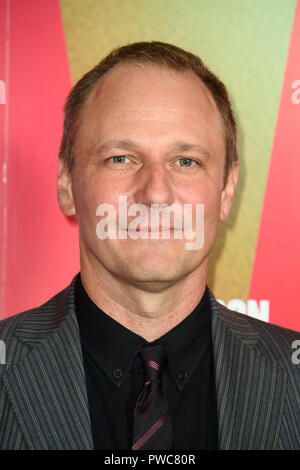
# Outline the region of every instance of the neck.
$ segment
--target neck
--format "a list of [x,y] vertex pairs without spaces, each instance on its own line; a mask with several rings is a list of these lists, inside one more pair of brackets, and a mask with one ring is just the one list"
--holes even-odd
[[81,261],[81,281],[87,293],[94,303],[109,316],[128,329],[150,342],[155,340],[164,335],[187,317],[193,311],[200,301],[206,288],[208,258],[195,271],[173,282],[147,283],[136,283],[115,277],[102,266],[93,267],[91,264]]

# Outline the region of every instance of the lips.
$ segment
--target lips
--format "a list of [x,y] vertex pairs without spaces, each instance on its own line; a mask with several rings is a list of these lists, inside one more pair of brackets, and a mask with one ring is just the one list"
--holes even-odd
[[178,231],[180,230],[181,232],[181,229],[172,227],[163,227],[159,226],[161,227],[138,227],[134,229],[127,229],[128,232],[132,232],[130,231],[137,232],[146,232],[150,233],[155,232]]

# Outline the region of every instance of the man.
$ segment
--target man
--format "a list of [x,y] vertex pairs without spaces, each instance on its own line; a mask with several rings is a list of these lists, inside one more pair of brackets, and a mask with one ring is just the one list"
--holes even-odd
[[[235,122],[225,87],[204,65],[199,58],[174,46],[158,42],[134,44],[115,50],[76,84],[67,101],[57,183],[59,205],[65,216],[76,216],[79,227],[81,271],[67,288],[41,307],[10,318],[1,323],[0,337],[6,346],[6,364],[1,366],[0,431],[0,448],[7,449],[299,449],[299,368],[292,360],[292,343],[300,334],[232,312],[218,304],[206,285],[209,254],[217,234],[218,224],[228,218],[238,177]],[[191,242],[191,234],[200,238],[198,245]]]

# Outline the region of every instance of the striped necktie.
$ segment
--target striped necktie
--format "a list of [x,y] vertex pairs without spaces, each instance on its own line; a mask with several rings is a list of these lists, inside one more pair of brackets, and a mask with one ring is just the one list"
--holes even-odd
[[166,353],[161,345],[156,344],[154,345],[145,345],[142,350],[141,355],[144,368],[144,387],[137,400],[134,415],[133,443],[132,450],[167,450],[173,447],[173,432],[167,403],[162,390],[162,379],[163,371],[167,363],[167,357]]

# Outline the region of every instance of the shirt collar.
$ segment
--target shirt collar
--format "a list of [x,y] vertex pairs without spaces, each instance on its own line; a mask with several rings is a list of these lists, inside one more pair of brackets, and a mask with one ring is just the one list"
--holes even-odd
[[[121,386],[123,380],[129,372],[138,353],[146,342],[144,338],[134,333],[113,319],[96,306],[85,291],[81,281],[79,272],[76,280],[75,289],[75,299],[76,311],[80,332],[81,342],[86,352],[101,368],[110,380],[117,386]],[[206,288],[204,295],[194,310],[180,323],[160,338],[152,342],[161,344],[166,350],[168,357],[168,366],[179,390],[185,386],[205,353],[211,345],[210,322],[210,305],[208,288]]]

